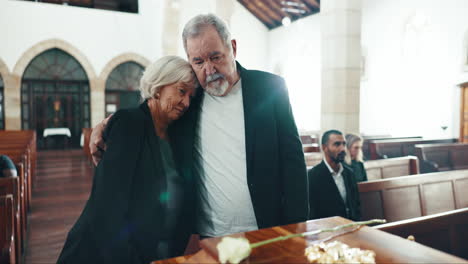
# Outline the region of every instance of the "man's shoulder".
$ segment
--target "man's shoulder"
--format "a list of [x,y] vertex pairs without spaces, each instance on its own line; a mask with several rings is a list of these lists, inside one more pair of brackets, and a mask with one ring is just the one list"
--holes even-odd
[[279,82],[279,81],[283,82],[284,80],[283,78],[275,74],[269,72],[257,70],[244,69],[241,73],[241,77],[245,80],[257,80],[266,81]]

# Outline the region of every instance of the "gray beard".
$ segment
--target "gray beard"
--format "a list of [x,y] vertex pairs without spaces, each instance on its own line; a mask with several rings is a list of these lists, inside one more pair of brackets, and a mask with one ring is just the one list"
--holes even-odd
[[208,84],[205,88],[205,91],[209,94],[213,96],[222,96],[227,91],[229,87],[229,82],[228,84],[227,80],[223,79],[222,81],[217,80],[209,83]]

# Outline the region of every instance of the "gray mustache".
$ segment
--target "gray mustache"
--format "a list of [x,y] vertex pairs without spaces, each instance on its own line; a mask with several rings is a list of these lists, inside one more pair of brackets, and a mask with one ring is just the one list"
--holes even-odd
[[225,79],[225,76],[223,74],[217,73],[213,73],[215,74],[212,74],[208,76],[207,75],[206,82],[208,83],[216,80],[221,78]]

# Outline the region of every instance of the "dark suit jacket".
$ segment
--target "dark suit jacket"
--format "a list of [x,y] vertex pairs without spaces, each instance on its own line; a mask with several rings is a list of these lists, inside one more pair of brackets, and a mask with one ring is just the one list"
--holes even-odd
[[[336,216],[340,216],[354,220],[360,220],[361,215],[360,210],[360,202],[359,193],[356,180],[351,169],[344,165],[342,175],[343,175],[347,194],[347,200],[345,204],[334,181],[331,174],[323,160],[320,164],[310,169],[308,173],[309,181],[309,202],[315,210],[315,219]],[[350,210],[347,212],[346,207]]]
[[[292,113],[288,95],[284,80],[278,76],[264,72],[244,69],[241,65],[236,64],[242,81],[242,88],[244,111],[245,133],[247,168],[247,179],[258,227],[262,228],[308,220],[309,213],[306,166],[300,140]],[[176,159],[186,178],[191,179],[199,179],[193,167],[194,159],[194,138],[196,131],[196,125],[199,119],[199,107],[203,97],[203,92],[200,88],[197,95],[192,101],[192,105],[187,113],[171,127],[171,133],[176,150]]]
[[[175,226],[180,232],[176,235],[164,227],[169,215],[161,195],[168,190],[168,184],[175,184],[178,188],[184,188],[184,180],[180,177],[168,179],[166,175],[167,166],[162,166],[164,158],[172,158],[165,153],[161,153],[160,148],[162,142],[156,134],[147,104],[143,103],[139,108],[118,111],[110,121],[103,135],[107,144],[106,154],[96,168],[91,195],[81,215],[69,233],[66,242],[57,263],[147,263],[154,260],[183,254],[189,233],[183,225]],[[164,244],[160,241],[169,241],[169,255],[158,255],[158,248]],[[187,218],[175,217],[176,213],[171,216],[181,221],[192,221]],[[185,190],[180,189],[179,194]],[[173,188],[173,192],[178,191]]]

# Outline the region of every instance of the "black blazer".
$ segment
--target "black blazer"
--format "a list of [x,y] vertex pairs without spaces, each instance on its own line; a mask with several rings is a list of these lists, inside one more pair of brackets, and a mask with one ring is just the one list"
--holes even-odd
[[[308,174],[309,180],[309,202],[315,210],[315,219],[336,216],[341,216],[355,221],[360,220],[361,215],[360,210],[360,201],[357,183],[352,170],[348,166],[343,166],[342,176],[343,174],[347,195],[347,202],[345,204],[333,179],[331,174],[323,160],[321,163],[309,170]],[[349,211],[346,210],[348,207]]]
[[[244,112],[247,170],[247,181],[258,226],[262,228],[304,221],[308,219],[309,214],[307,182],[307,174],[302,146],[292,113],[286,86],[284,81],[281,77],[265,72],[244,69],[241,65],[236,64],[242,81],[242,88]],[[172,126],[173,143],[175,141],[176,159],[186,178],[198,180],[194,167],[194,139],[196,128],[199,118],[199,110],[204,94],[200,88],[188,112]]]
[[[114,115],[103,134],[107,145],[106,152],[96,169],[91,194],[87,203],[81,215],[69,233],[66,242],[57,263],[147,263],[157,259],[166,258],[183,254],[189,233],[182,223],[175,227],[180,231],[176,234],[165,226],[169,216],[180,221],[191,221],[187,218],[183,219],[173,214],[169,214],[162,198],[167,190],[169,183],[177,188],[171,188],[172,194],[176,193],[180,194],[184,192],[184,181],[181,177],[167,178],[168,165],[164,168],[162,159],[169,158],[171,153],[161,153],[160,149],[161,139],[156,135],[148,106],[145,101],[139,108],[118,111]],[[163,255],[157,252],[166,251],[168,255]],[[161,247],[171,247],[166,250]]]

